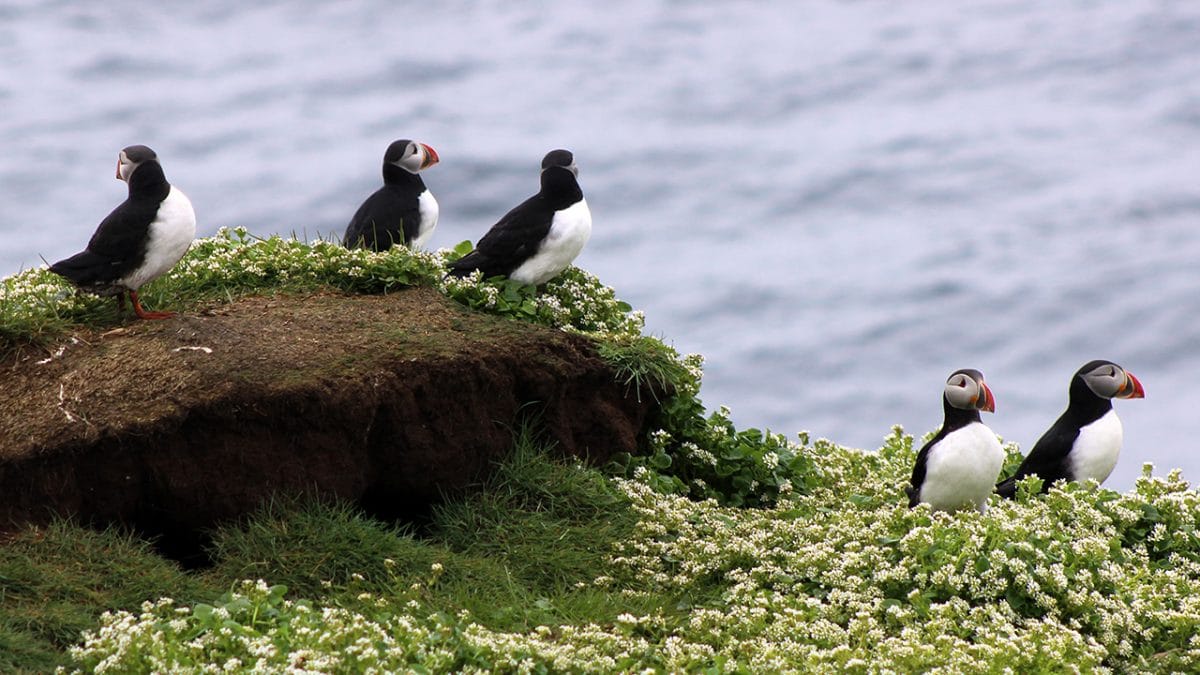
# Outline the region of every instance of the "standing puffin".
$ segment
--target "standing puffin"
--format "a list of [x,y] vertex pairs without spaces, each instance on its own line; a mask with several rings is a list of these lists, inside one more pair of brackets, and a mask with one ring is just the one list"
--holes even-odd
[[419,172],[439,162],[439,155],[428,145],[403,138],[390,144],[384,156],[382,169],[384,185],[366,199],[358,209],[349,223],[344,238],[344,245],[351,248],[360,247],[381,251],[399,244],[418,249],[430,238],[438,222],[439,207],[431,192],[426,187]]
[[116,177],[128,184],[128,198],[118,206],[101,222],[84,251],[50,266],[51,271],[66,278],[82,290],[103,296],[116,295],[120,309],[124,309],[124,294],[128,292],[136,315],[142,319],[164,319],[174,315],[170,312],[150,312],[143,309],[138,298],[138,289],[171,269],[187,251],[195,235],[196,219],[192,204],[183,192],[168,183],[155,152],[144,144],[125,147],[119,154]]
[[585,245],[591,235],[591,215],[577,180],[578,171],[571,151],[560,149],[548,152],[541,164],[541,190],[505,214],[479,241],[474,251],[451,264],[450,275],[464,277],[477,269],[482,271],[483,277],[504,276],[523,284],[540,285],[555,277],[569,266]]
[[1016,492],[1016,483],[1029,475],[1036,475],[1043,480],[1042,493],[1048,492],[1054,482],[1061,479],[1080,482],[1092,479],[1102,483],[1114,469],[1123,443],[1123,427],[1112,406],[1111,398],[1144,398],[1143,385],[1134,376],[1115,363],[1104,360],[1094,360],[1081,367],[1071,379],[1068,408],[1040,438],[1012,476],[997,485],[996,490],[1002,497],[1013,498]]
[[995,400],[980,371],[962,368],[951,374],[946,383],[943,395],[944,421],[940,431],[919,451],[911,479],[911,486],[906,488],[910,509],[920,503],[929,503],[934,510],[954,511],[969,503],[981,512],[986,511],[988,499],[1003,464],[1005,453],[993,431],[981,422],[979,411],[995,412]]

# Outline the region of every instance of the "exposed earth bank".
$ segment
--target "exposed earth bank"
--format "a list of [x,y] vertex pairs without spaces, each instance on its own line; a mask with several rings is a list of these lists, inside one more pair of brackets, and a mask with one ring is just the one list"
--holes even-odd
[[653,409],[654,396],[626,390],[586,338],[468,311],[429,288],[377,296],[314,295],[250,298],[162,321],[131,323],[115,330],[80,333],[45,352],[10,355],[0,362],[0,530],[65,514],[96,525],[120,523],[151,534],[184,537],[252,510],[276,492],[314,492],[350,500],[381,516],[410,516],[477,480],[512,447],[513,425],[530,413],[559,452],[601,462],[621,451],[633,451]]

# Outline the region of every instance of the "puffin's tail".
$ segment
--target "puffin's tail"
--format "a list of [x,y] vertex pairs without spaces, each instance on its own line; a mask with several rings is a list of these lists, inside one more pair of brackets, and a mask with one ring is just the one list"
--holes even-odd
[[84,251],[53,264],[49,267],[50,271],[64,277],[78,286],[86,286],[111,277],[114,266],[114,261],[89,250]]
[[995,491],[1002,497],[1009,499],[1015,498],[1017,481],[1017,477],[1015,475],[997,484]]
[[919,501],[919,496],[917,490],[913,486],[909,485],[904,488],[906,494],[909,498],[909,508],[915,508]]
[[477,269],[483,269],[486,265],[486,261],[477,250],[471,252],[449,265],[448,276],[465,277],[469,275]]

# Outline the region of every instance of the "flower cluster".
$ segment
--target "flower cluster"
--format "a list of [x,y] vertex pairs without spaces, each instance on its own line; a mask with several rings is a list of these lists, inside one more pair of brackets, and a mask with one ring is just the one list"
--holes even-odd
[[247,581],[212,605],[176,609],[170,598],[144,604],[140,615],[124,611],[104,613],[99,629],[85,633],[83,643],[70,651],[75,662],[88,672],[197,672],[314,673],[347,672],[381,673],[421,665],[428,671],[443,672],[452,669],[458,660],[453,644],[441,647],[437,622],[419,621],[406,616],[389,616],[381,621],[340,607],[315,607],[304,601],[294,602],[284,599],[285,588],[260,581]]
[[113,302],[93,295],[79,294],[61,277],[42,267],[31,269],[0,279],[0,347],[5,341],[20,342],[26,341],[60,322],[85,320]]
[[[613,290],[585,271],[571,267],[540,290],[503,279],[485,280],[476,275],[462,279],[446,276],[446,264],[470,250],[469,242],[434,252],[416,251],[400,246],[382,252],[346,248],[339,243],[322,240],[307,242],[291,237],[257,237],[240,228],[221,228],[214,236],[195,240],[188,252],[170,272],[141,289],[142,300],[156,306],[178,306],[264,291],[308,291],[325,288],[361,293],[380,293],[416,285],[435,286],[453,299],[475,309],[596,336],[641,334],[644,323],[642,314],[616,298]],[[96,321],[113,301],[75,292],[68,282],[42,267],[0,279],[0,347],[50,336],[74,325]]]
[[617,299],[612,288],[604,285],[596,276],[576,267],[571,267],[539,289],[504,279],[484,279],[478,270],[465,277],[446,277],[439,282],[440,289],[453,299],[473,309],[517,318],[522,320],[590,335],[597,338],[639,336],[644,328],[644,315],[639,311],[633,311],[630,305]]
[[1064,667],[1086,670],[1122,664],[1133,669],[1195,669],[1200,662],[1200,496],[1174,472],[1164,480],[1145,475],[1127,496],[1076,484],[1016,503],[995,498],[989,515],[932,513],[927,507],[905,509],[901,486],[913,459],[912,440],[897,431],[879,453],[861,453],[821,441],[804,450],[820,468],[821,479],[807,495],[796,495],[775,509],[745,510],[724,508],[714,500],[667,499],[642,482],[624,484],[642,517],[641,535],[625,544],[615,561],[663,589],[684,592],[722,580],[726,587],[723,606],[694,611],[688,624],[723,654],[730,648],[752,669],[836,670],[871,666],[906,671],[942,668],[954,672],[987,672],[1001,664],[1017,672]]
[[354,292],[380,292],[421,283],[431,283],[441,275],[441,259],[437,254],[397,247],[381,252],[359,249],[348,249],[335,242],[320,240],[310,243],[278,236],[257,238],[240,228],[223,228],[211,237],[196,240],[188,253],[164,279],[173,292],[203,297],[207,291],[227,292],[265,288],[308,288],[327,286]]

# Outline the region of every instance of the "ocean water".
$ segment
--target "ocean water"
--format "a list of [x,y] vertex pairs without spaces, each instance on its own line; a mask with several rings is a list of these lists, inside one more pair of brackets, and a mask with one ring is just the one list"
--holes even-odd
[[1127,489],[1146,461],[1200,480],[1200,264],[1200,4],[1170,0],[932,2],[699,2],[620,0],[605,3],[393,2],[84,3],[16,0],[0,7],[0,275],[76,253],[125,190],[112,176],[118,149],[139,142],[157,149],[169,179],[193,199],[201,235],[242,224],[255,233],[339,234],[361,200],[378,185],[382,150],[395,138],[410,137],[435,146],[443,161],[425,174],[443,209],[433,248],[477,238],[506,210],[536,190],[539,158],[555,146],[573,149],[594,220],[593,240],[578,260],[648,315],[649,329],[685,351],[707,355],[704,401],[731,406],[738,425],[800,431],[870,450],[898,423],[919,436],[941,423],[940,392],[947,374],[961,366],[982,369],[999,401],[991,428],[1028,449],[1065,406],[1068,377],[1090,358],[1115,359],[1143,380],[1147,399],[1116,402],[1125,424],[1125,449],[1110,486]]

